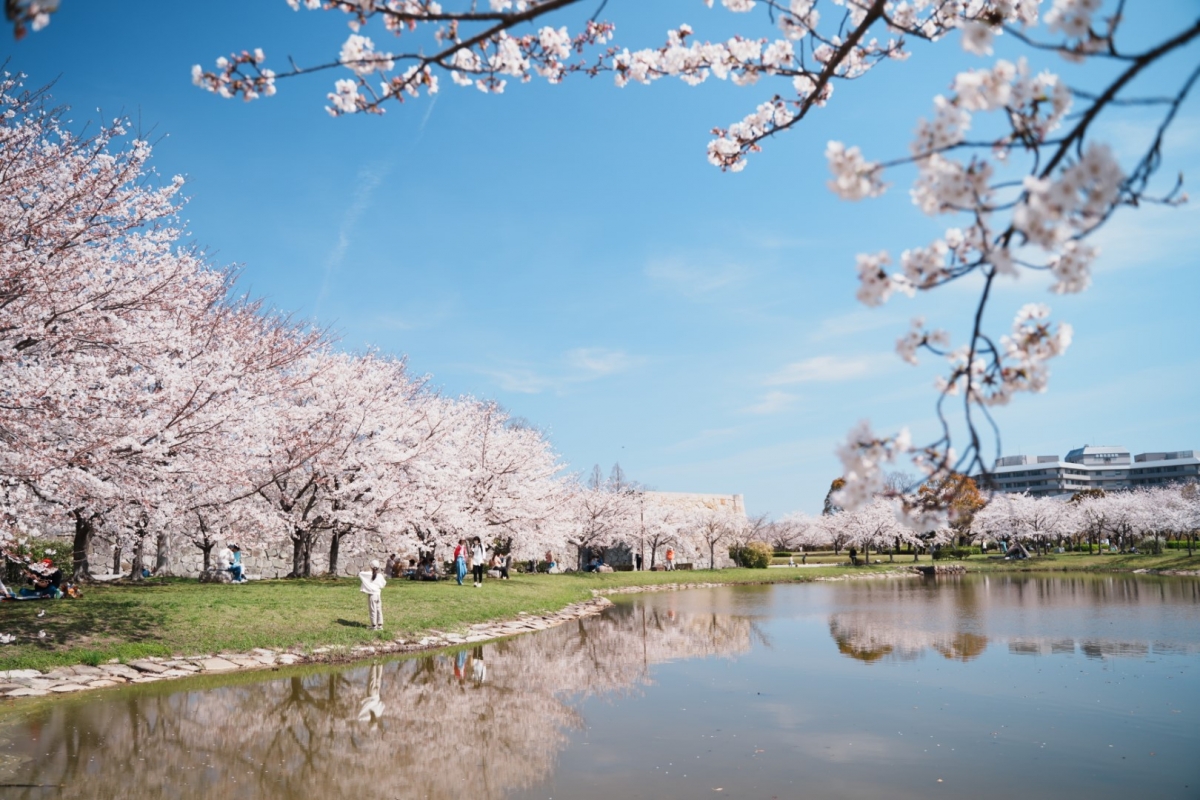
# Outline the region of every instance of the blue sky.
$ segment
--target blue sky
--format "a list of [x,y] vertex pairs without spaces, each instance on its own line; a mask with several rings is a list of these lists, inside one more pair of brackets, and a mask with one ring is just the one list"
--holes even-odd
[[[916,47],[910,62],[886,65],[853,85],[840,85],[830,106],[767,146],[741,174],[722,174],[703,160],[710,127],[735,122],[782,87],[668,82],[617,89],[608,77],[512,86],[499,98],[444,82],[440,96],[391,107],[384,117],[330,119],[323,110],[335,73],[281,83],[278,96],[248,104],[220,99],[190,86],[189,68],[235,49],[261,47],[278,67],[287,53],[307,64],[330,59],[348,33],[338,15],[292,12],[282,0],[209,0],[202,4],[123,0],[65,0],[49,28],[0,49],[34,86],[57,79],[53,94],[78,124],[126,113],[157,142],[154,164],[162,175],[187,175],[189,231],[217,263],[241,265],[244,287],[299,316],[334,328],[352,349],[370,345],[409,356],[411,367],[448,393],[492,397],[544,429],[577,471],[619,461],[630,476],[660,490],[744,493],[750,512],[816,511],[838,466],[832,449],[857,420],[870,417],[878,431],[909,425],[918,441],[934,435],[932,380],[938,364],[909,367],[893,354],[894,341],[917,313],[958,334],[970,315],[975,287],[967,283],[869,310],[855,302],[855,253],[922,245],[951,222],[926,218],[907,200],[911,174],[895,173],[888,196],[859,204],[840,203],[826,188],[825,143],[832,138],[860,145],[869,158],[902,155],[913,127],[959,70],[991,63],[963,53],[956,42]],[[999,333],[1024,302],[1043,301],[1076,327],[1075,343],[1054,366],[1049,394],[1021,397],[998,413],[1006,453],[1062,453],[1081,444],[1124,444],[1137,451],[1200,448],[1200,364],[1195,335],[1200,217],[1196,206],[1123,212],[1098,238],[1105,249],[1091,291],[1059,298],[1030,276],[999,291],[988,318]],[[762,18],[705,9],[700,0],[611,0],[603,15],[617,24],[617,40],[631,47],[657,45],[668,28],[688,21],[702,38],[723,38],[735,30],[771,36]],[[1192,97],[1168,142],[1164,176],[1200,173],[1200,100]],[[1131,19],[1131,34],[1148,43],[1194,18],[1194,2],[1161,0],[1150,20]],[[1128,163],[1150,131],[1148,116],[1132,112],[1097,130]],[[1197,46],[1147,78],[1156,91],[1179,82],[1200,56]],[[1046,56],[1033,62],[1087,82],[1098,77]],[[379,48],[394,46],[376,30]],[[996,56],[1014,55],[1010,40]]]

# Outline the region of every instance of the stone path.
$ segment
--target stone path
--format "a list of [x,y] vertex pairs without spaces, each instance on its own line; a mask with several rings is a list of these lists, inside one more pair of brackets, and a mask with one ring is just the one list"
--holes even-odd
[[267,669],[310,663],[334,663],[358,660],[377,655],[416,652],[487,641],[514,635],[547,629],[580,618],[599,614],[613,603],[602,596],[572,604],[557,612],[538,615],[521,613],[517,619],[471,625],[460,631],[427,631],[418,638],[402,639],[370,645],[318,647],[307,652],[296,650],[285,651],[257,648],[245,653],[224,653],[171,658],[144,658],[123,664],[114,662],[96,666],[80,665],[55,668],[44,673],[33,669],[0,671],[0,696],[12,698],[37,697],[111,687],[126,684],[141,684],[200,675]]

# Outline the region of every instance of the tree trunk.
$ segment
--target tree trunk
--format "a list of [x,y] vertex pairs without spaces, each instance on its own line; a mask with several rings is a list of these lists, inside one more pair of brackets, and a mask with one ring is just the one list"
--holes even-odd
[[137,536],[136,543],[133,550],[131,573],[131,578],[136,581],[143,580],[144,558],[144,546],[145,536],[142,534]]
[[308,578],[312,577],[312,554],[315,536],[310,533],[305,537],[303,551],[303,577]]
[[155,566],[153,572],[156,576],[169,574],[169,569],[168,565],[169,557],[169,541],[166,532],[157,534]]
[[287,577],[292,578],[297,578],[302,577],[302,573],[304,560],[303,555],[303,540],[299,531],[295,531],[292,535],[293,551],[293,568],[291,572]]
[[715,570],[715,542],[711,542],[709,546],[710,546],[710,570]]
[[329,557],[328,576],[337,576],[340,545],[340,540],[347,533],[332,532],[330,546]]
[[915,544],[910,543],[911,551],[912,549],[913,559],[914,563],[919,560],[919,551],[915,545]]
[[114,575],[119,575],[121,571],[120,567],[121,559],[121,549],[119,545],[114,543],[112,550],[112,556],[113,560],[112,565],[112,571]]
[[74,582],[86,582],[92,579],[89,562],[89,557],[94,531],[94,526],[91,518],[84,517],[82,510],[74,511],[75,527],[72,553],[74,578]]
[[203,571],[206,572],[210,569],[211,557],[211,553],[215,545],[215,542],[207,542],[207,543],[196,545],[202,550],[203,562]]

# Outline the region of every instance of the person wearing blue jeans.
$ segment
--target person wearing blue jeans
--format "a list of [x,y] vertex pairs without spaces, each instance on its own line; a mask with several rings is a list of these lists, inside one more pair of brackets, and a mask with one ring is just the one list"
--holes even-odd
[[466,543],[465,539],[460,539],[454,551],[455,571],[458,585],[462,585],[467,571],[466,564]]
[[240,546],[232,543],[229,547],[233,554],[232,564],[228,569],[232,575],[234,582],[245,582],[244,569],[241,560]]

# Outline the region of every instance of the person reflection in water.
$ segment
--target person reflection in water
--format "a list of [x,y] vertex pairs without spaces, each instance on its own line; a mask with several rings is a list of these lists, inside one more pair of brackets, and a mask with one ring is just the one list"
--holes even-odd
[[486,679],[486,667],[483,655],[483,647],[478,647],[473,649],[472,656],[472,678],[477,683],[483,683]]
[[467,654],[465,650],[461,650],[456,654],[454,672],[455,677],[461,682],[465,676],[465,669],[467,658]]
[[381,691],[383,668],[382,664],[375,664],[370,667],[367,690],[367,696],[363,701],[358,716],[359,722],[378,723],[382,717],[386,708],[381,699]]

